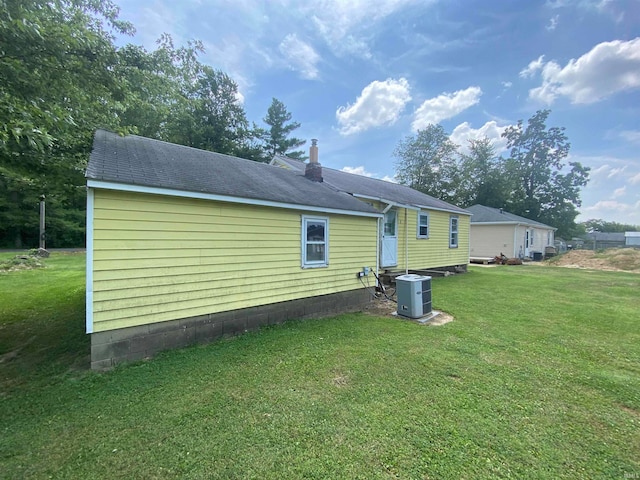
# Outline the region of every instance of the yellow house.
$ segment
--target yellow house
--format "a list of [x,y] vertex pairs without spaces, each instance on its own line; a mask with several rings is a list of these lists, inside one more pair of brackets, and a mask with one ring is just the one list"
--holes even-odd
[[383,215],[370,206],[323,183],[269,165],[135,136],[121,137],[111,132],[97,131],[88,167],[86,332],[91,334],[92,369],[104,369],[122,361],[144,358],[160,350],[202,342],[294,318],[303,318],[362,307],[370,298],[358,273],[376,268],[378,219]]
[[341,172],[320,167],[315,140],[310,151],[311,161],[294,169],[275,166],[131,135],[124,137],[100,129],[96,134],[87,172],[87,259],[86,330],[91,336],[91,361],[93,369],[106,369],[121,361],[141,359],[159,351],[232,335],[270,324],[358,309],[370,300],[375,271],[465,267],[468,261],[469,212],[399,185],[349,174],[340,181],[361,185],[355,189],[339,187]]
[[[338,191],[346,193],[372,206],[384,215],[379,227],[379,266],[381,271],[402,272],[407,273],[433,270],[466,271],[469,259],[469,237],[471,212],[412,189],[403,185],[323,167],[322,173],[324,182],[332,186]],[[305,171],[306,163],[283,156],[276,156],[270,164],[299,173]]]

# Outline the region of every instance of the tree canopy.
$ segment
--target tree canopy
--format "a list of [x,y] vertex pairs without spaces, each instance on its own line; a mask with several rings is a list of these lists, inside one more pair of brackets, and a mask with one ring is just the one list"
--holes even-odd
[[202,63],[199,58],[204,48],[199,41],[176,47],[169,35],[162,35],[153,52],[135,45],[115,46],[113,34],[133,34],[134,26],[118,19],[119,8],[110,0],[0,0],[0,102],[0,246],[34,246],[38,244],[38,201],[43,193],[47,199],[47,246],[83,246],[86,196],[84,174],[95,129],[104,128],[120,133],[136,133],[147,137],[267,162],[270,150],[301,157],[302,152],[288,152],[305,142],[288,136],[301,124],[293,122],[283,103],[275,99],[265,120],[271,127],[270,136],[248,120],[235,83],[227,74]]
[[303,150],[293,150],[307,143],[305,141],[294,137],[290,137],[291,133],[300,127],[300,123],[291,121],[292,115],[287,109],[284,103],[274,97],[271,104],[263,121],[267,124],[269,128],[265,130],[265,150],[270,157],[277,155],[286,155],[292,158],[303,160],[307,158]]
[[596,232],[619,233],[633,231],[640,231],[640,225],[625,224],[616,222],[607,221],[600,219],[591,219],[580,223],[579,226],[584,228],[584,232]]
[[529,119],[526,128],[520,120],[517,125],[508,127],[502,135],[507,141],[507,146],[510,150],[510,156],[506,161],[506,171],[513,184],[513,190],[509,203],[510,212],[557,227],[560,237],[570,234],[568,227],[573,223],[578,214],[577,207],[581,206],[580,189],[587,184],[589,168],[583,166],[578,162],[565,162],[570,146],[563,127],[547,127],[546,123],[550,110],[542,110],[537,112]]
[[432,124],[412,135],[408,136],[399,142],[394,152],[396,159],[396,177],[399,182],[422,192],[449,202],[458,202],[457,187],[459,179],[459,170],[457,162],[458,146],[452,142],[442,126]]
[[490,139],[484,138],[469,141],[468,153],[461,153],[459,146],[454,144],[440,125],[431,125],[400,141],[394,152],[396,159],[396,176],[400,182],[430,195],[463,207],[480,204],[497,208],[501,207],[515,214],[556,227],[560,236],[570,238],[576,227],[575,221],[580,203],[580,190],[588,181],[589,169],[578,162],[566,162],[570,145],[562,127],[546,127],[550,110],[540,110],[531,117],[525,126],[522,120],[504,130],[503,137],[507,140],[508,158],[498,157]]
[[110,2],[81,1],[1,0],[0,5],[0,76],[3,80],[0,84],[0,243],[20,246],[24,243],[37,246],[38,201],[40,194],[46,194],[49,214],[48,237],[54,244],[83,244],[84,202],[85,194],[83,173],[91,142],[92,131],[97,125],[118,130],[119,125],[114,113],[123,97],[122,85],[113,73],[118,63],[117,51],[107,28],[123,33],[131,32],[131,26],[117,20],[117,8]]

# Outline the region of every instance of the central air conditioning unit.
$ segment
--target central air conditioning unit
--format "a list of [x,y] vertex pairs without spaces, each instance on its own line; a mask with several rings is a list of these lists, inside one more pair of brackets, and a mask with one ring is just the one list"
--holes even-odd
[[432,312],[431,277],[412,274],[407,274],[396,277],[397,311],[398,315],[411,318],[420,318],[430,314]]

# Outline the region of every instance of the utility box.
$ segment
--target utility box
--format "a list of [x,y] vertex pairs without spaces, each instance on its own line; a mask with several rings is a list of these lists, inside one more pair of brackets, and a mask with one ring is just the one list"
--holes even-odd
[[397,309],[398,315],[410,318],[420,318],[432,313],[432,306],[431,283],[432,277],[413,274],[407,274],[396,277],[396,292],[398,304]]

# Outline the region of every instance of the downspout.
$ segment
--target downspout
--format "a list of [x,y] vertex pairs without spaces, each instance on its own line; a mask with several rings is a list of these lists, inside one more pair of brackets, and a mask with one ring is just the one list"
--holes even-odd
[[409,266],[408,245],[408,209],[404,207],[404,211],[405,233],[405,261],[406,269],[405,274],[409,274]]

